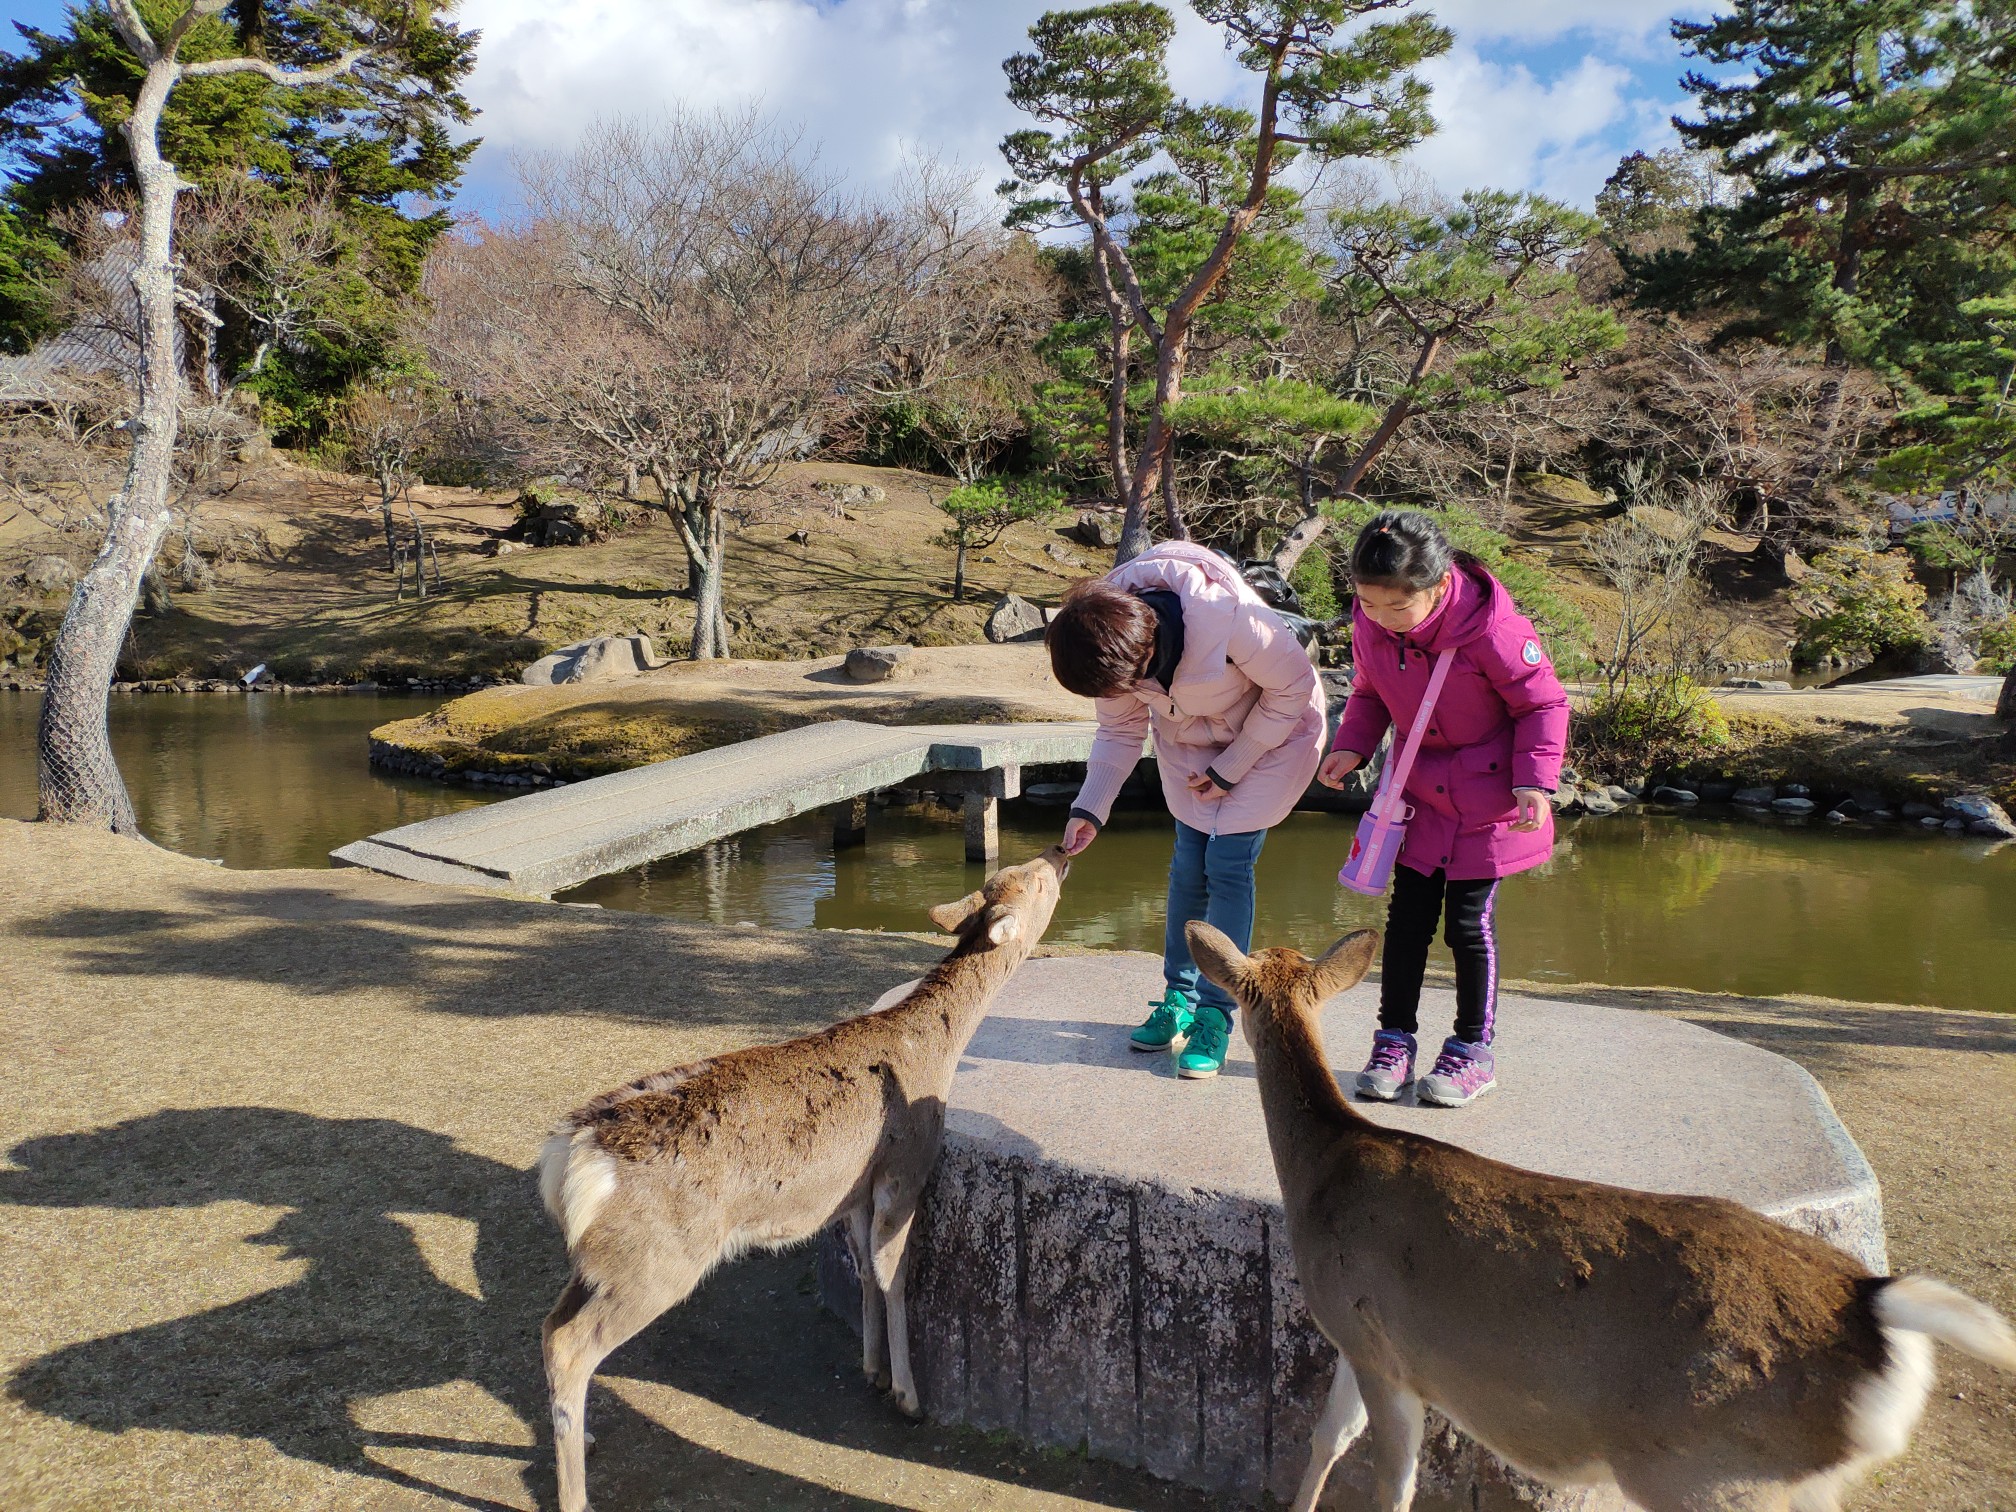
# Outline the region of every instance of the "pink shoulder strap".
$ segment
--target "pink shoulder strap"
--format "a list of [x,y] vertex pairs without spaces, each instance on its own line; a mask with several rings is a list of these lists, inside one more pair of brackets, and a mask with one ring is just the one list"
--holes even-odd
[[1455,652],[1452,647],[1437,654],[1423,699],[1403,748],[1396,761],[1389,762],[1382,777],[1379,790],[1380,797],[1401,792],[1411,771]]

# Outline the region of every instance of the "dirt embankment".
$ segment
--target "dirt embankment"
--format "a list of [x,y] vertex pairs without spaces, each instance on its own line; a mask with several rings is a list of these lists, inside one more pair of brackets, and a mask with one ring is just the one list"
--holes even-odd
[[[515,520],[510,494],[426,487],[413,490],[412,510],[438,548],[441,584],[421,600],[408,576],[403,597],[397,594],[375,490],[359,479],[298,466],[281,457],[197,513],[198,537],[213,585],[190,592],[170,569],[168,607],[137,615],[122,674],[134,678],[237,677],[259,662],[289,683],[482,676],[508,678],[552,648],[593,635],[641,631],[654,636],[662,654],[680,655],[692,634],[686,562],[677,532],[657,513],[600,543],[493,552]],[[726,606],[735,654],[751,658],[818,658],[864,644],[946,645],[978,642],[987,609],[1006,590],[1047,601],[1100,564],[1050,527],[1022,524],[969,561],[969,597],[952,600],[953,552],[936,541],[946,522],[934,505],[949,481],[899,470],[807,462],[788,466],[765,488],[740,496],[730,515]],[[68,598],[67,581],[37,590],[21,580],[35,560],[54,554],[81,569],[96,540],[56,534],[18,510],[0,523],[0,657],[19,657],[53,635]],[[885,497],[838,501],[834,489],[869,484]],[[409,512],[402,502],[395,518],[401,541],[411,538]],[[179,562],[179,539],[165,556]]]
[[[816,1028],[925,968],[940,947],[912,937],[704,928],[653,917],[477,897],[352,871],[233,872],[108,836],[0,821],[0,958],[6,959],[10,1098],[0,1099],[0,1444],[0,1504],[13,1512],[189,1512],[222,1506],[339,1512],[551,1505],[537,1327],[563,1280],[562,1246],[538,1206],[529,1166],[553,1116],[633,1074]],[[1216,1502],[1110,1465],[956,1430],[903,1425],[857,1376],[858,1345],[811,1296],[808,1254],[741,1260],[611,1359],[593,1398],[596,1494],[618,1507],[993,1509],[997,1512],[1204,1512]],[[1924,1009],[1587,988],[1607,1001],[1686,1016],[1793,1057],[1820,1078],[1883,1180],[1893,1264],[1937,1273],[2016,1314],[2011,1224],[2016,1198],[2016,1019]],[[2016,1475],[2016,1381],[1949,1354],[1915,1450],[1857,1497],[1855,1511],[2007,1512]]]

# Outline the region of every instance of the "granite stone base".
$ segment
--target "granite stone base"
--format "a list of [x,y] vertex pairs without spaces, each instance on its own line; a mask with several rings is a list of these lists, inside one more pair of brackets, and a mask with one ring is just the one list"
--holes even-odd
[[[1224,1075],[1212,1082],[1180,1082],[1169,1057],[1130,1054],[1123,1037],[1161,990],[1159,960],[1136,954],[1032,960],[1009,985],[963,1059],[948,1112],[945,1150],[911,1242],[912,1351],[926,1411],[934,1418],[1091,1453],[1241,1502],[1290,1496],[1306,1465],[1306,1439],[1325,1399],[1336,1356],[1309,1319],[1296,1282],[1249,1054],[1238,1034]],[[1469,1110],[1372,1106],[1370,1115],[1532,1168],[1653,1190],[1721,1194],[1843,1246],[1878,1273],[1886,1269],[1876,1180],[1813,1079],[1786,1059],[1686,1023],[1644,1013],[1507,996],[1499,1009],[1500,1090]],[[1422,1464],[1423,1505],[1623,1512],[1614,1488],[1548,1489],[1506,1467],[1432,1413]],[[1375,1027],[1373,990],[1362,986],[1329,1007],[1324,1027],[1333,1068],[1354,1073]],[[830,1234],[820,1244],[821,1293],[835,1313],[858,1321],[858,1293],[844,1243]],[[1329,1504],[1357,1507],[1369,1484],[1362,1443],[1332,1472]],[[1424,1044],[1454,1012],[1448,994],[1429,992],[1423,1010]]]

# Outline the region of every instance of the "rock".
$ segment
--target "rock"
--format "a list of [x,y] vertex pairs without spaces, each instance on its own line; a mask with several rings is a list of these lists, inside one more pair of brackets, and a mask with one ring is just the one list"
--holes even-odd
[[1555,813],[1559,814],[1568,810],[1580,800],[1581,794],[1577,788],[1564,780],[1554,793],[1549,796],[1550,803]]
[[500,538],[483,541],[475,548],[478,554],[493,557],[498,557],[526,550],[525,546],[520,543]]
[[1975,671],[1979,662],[1957,629],[1935,629],[1931,638],[1914,652],[1908,662],[1908,672],[1917,675],[1968,675]]
[[1082,511],[1066,532],[1069,538],[1087,547],[1098,549],[1112,549],[1118,545],[1121,529],[1120,520],[1110,512]]
[[1984,794],[1974,793],[1946,799],[1943,808],[1948,816],[1965,821],[1973,833],[1997,836],[2001,838],[2016,838],[2016,824],[2004,808]]
[[1922,827],[1929,829],[1942,829],[1944,822],[1938,815],[1934,814],[1923,817],[1918,821]]
[[2006,675],[1998,696],[1995,712],[1996,718],[2007,721],[2016,721],[2016,669],[2013,669]]
[[1737,787],[1733,781],[1717,779],[1700,783],[1697,788],[1698,794],[1703,801],[1714,802],[1727,802],[1732,799]]
[[997,602],[991,611],[985,625],[985,635],[990,642],[999,643],[1039,639],[1043,631],[1043,620],[1039,607],[1011,592]]
[[620,679],[666,664],[655,656],[650,638],[640,633],[623,636],[604,637],[573,643],[534,662],[521,671],[520,682],[533,686],[572,684]]
[[1923,820],[1929,818],[1938,818],[1942,812],[1939,807],[1914,801],[1904,803],[1901,808],[1902,817],[1907,820]]
[[1969,827],[1969,821],[1956,818],[1943,821],[1942,827],[1947,832],[1957,834],[1966,832]]
[[1827,812],[1824,817],[1828,822],[1839,823],[1849,822],[1853,816],[1839,807]]
[[1611,503],[1610,499],[1582,480],[1564,475],[1540,471],[1516,473],[1516,481],[1524,492],[1543,501],[1570,505],[1599,506]]
[[1612,815],[1619,811],[1619,805],[1610,798],[1606,790],[1592,789],[1582,793],[1580,801],[1581,808],[1584,813],[1594,817],[1602,817]]
[[1062,543],[1053,541],[1045,544],[1044,548],[1045,554],[1061,564],[1073,567],[1084,566],[1082,559]]
[[1043,806],[1068,806],[1079,790],[1079,783],[1045,782],[1028,784],[1023,787],[1022,796],[1027,802]]
[[1726,679],[1722,685],[1726,688],[1776,692],[1790,692],[1794,689],[1789,681],[1781,680],[1767,680],[1750,677],[1736,677]]
[[1698,793],[1674,786],[1661,786],[1654,789],[1652,796],[1654,802],[1686,806],[1700,802]]
[[885,646],[857,648],[850,651],[845,658],[844,669],[849,678],[857,682],[877,682],[890,680],[896,676],[912,655],[912,648],[906,644]]
[[22,574],[22,581],[28,589],[41,593],[51,593],[67,591],[75,584],[77,572],[68,559],[53,555],[41,555],[30,560]]
[[1858,809],[1867,814],[1872,814],[1887,808],[1885,796],[1879,791],[1871,789],[1862,789],[1851,792],[1849,801]]
[[1620,808],[1637,802],[1639,795],[1630,788],[1620,785],[1612,784],[1603,789],[1611,802]]
[[1803,798],[1811,796],[1811,789],[1806,785],[1795,783],[1787,783],[1782,790],[1785,796]]
[[1777,812],[1790,815],[1807,815],[1815,811],[1818,806],[1811,798],[1797,796],[1778,797],[1771,805],[1772,809]]

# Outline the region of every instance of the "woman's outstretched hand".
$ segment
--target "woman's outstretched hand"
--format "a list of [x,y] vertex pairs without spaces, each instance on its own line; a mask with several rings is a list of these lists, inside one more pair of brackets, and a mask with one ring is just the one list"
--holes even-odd
[[1327,754],[1317,772],[1317,780],[1324,785],[1336,789],[1341,787],[1346,776],[1363,764],[1363,758],[1354,752],[1337,750]]
[[1098,835],[1098,827],[1090,821],[1082,818],[1071,818],[1067,823],[1059,846],[1066,856],[1075,855],[1087,848]]
[[1513,791],[1519,815],[1510,828],[1517,832],[1532,832],[1540,829],[1548,802],[1548,796],[1543,790],[1535,788],[1518,788]]

